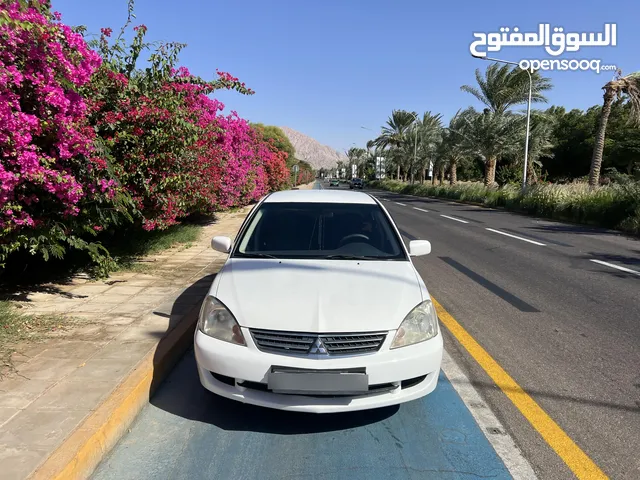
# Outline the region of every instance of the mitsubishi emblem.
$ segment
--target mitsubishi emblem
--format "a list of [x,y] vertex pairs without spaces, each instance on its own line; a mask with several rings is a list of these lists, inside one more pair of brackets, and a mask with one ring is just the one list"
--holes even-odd
[[320,337],[317,337],[310,349],[308,353],[313,354],[328,355],[327,349],[326,348]]

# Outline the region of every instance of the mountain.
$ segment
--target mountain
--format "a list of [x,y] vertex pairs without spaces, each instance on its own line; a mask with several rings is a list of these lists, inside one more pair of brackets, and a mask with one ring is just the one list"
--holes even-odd
[[323,168],[328,169],[336,167],[336,161],[345,161],[348,157],[340,152],[320,143],[314,139],[306,135],[288,127],[280,127],[289,139],[295,149],[296,154],[296,158],[306,161],[316,170]]

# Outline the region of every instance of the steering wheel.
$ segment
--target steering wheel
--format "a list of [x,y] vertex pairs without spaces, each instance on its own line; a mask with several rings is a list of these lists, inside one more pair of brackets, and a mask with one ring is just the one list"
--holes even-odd
[[339,245],[340,246],[344,245],[344,244],[353,239],[359,238],[363,239],[368,242],[371,241],[369,237],[363,234],[351,234],[347,236],[346,236],[340,240]]

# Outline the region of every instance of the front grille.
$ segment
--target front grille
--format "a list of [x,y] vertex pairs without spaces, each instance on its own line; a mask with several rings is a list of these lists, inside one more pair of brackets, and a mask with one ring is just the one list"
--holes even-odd
[[299,333],[280,331],[258,330],[250,329],[254,341],[259,350],[270,353],[276,353],[286,355],[308,355],[319,338],[326,349],[326,355],[335,356],[357,355],[377,352],[383,344],[387,333],[379,332],[374,333],[334,334],[323,334]]

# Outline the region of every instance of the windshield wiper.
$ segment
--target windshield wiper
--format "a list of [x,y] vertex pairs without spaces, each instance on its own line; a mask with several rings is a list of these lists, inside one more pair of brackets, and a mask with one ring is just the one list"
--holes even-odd
[[327,259],[335,259],[356,260],[384,260],[384,258],[382,257],[362,255],[337,254],[327,255],[320,258]]
[[263,253],[239,253],[240,258],[266,258],[277,259],[280,258],[273,255],[264,253]]

